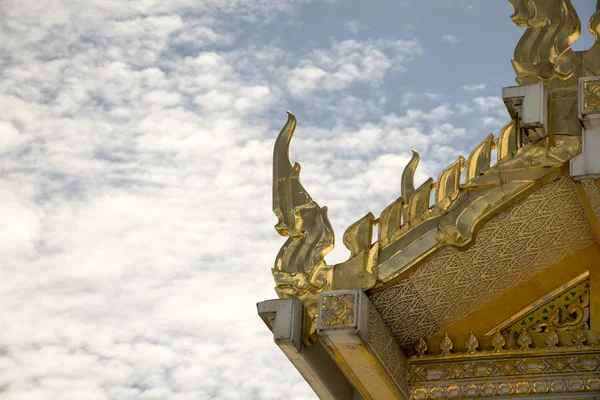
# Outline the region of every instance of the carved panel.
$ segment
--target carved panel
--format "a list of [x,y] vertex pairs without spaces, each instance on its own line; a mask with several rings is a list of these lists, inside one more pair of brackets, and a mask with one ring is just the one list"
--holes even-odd
[[371,348],[378,357],[383,365],[396,382],[399,388],[408,396],[409,390],[407,378],[408,364],[406,357],[398,345],[388,328],[383,321],[374,308],[370,305],[368,313],[368,343]]
[[596,240],[571,178],[565,176],[546,185],[484,225],[479,232],[476,244],[464,251],[449,247],[442,250],[415,272],[392,287],[371,296],[371,301],[402,347],[411,346],[418,338],[430,336],[441,328],[464,317],[477,308]]
[[434,398],[472,398],[494,396],[555,393],[571,393],[595,391],[600,390],[600,358],[598,354],[581,353],[560,357],[548,355],[538,357],[491,360],[479,359],[450,362],[418,363],[410,365],[411,399]]
[[594,179],[587,179],[581,181],[583,188],[591,206],[596,217],[600,222],[600,191],[595,183]]
[[[531,312],[505,329],[501,332],[507,336],[519,331],[524,328],[532,331],[539,332],[546,327],[551,327],[557,330],[573,330],[582,324],[587,330],[589,318],[589,308],[587,303],[584,311],[579,305],[583,299],[589,298],[589,279],[585,281],[571,288],[545,304]],[[573,314],[568,310],[575,311]]]
[[319,324],[322,328],[331,327],[352,327],[356,326],[356,306],[357,298],[356,294],[350,293],[337,294],[333,293],[322,296],[320,300]]
[[588,79],[583,82],[583,89],[584,93],[583,102],[583,113],[596,112],[600,111],[600,79]]

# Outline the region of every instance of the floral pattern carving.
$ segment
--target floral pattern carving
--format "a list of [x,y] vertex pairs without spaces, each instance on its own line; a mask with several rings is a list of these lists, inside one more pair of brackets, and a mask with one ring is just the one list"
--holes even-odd
[[499,332],[501,331],[496,330],[496,331],[492,336],[491,341],[493,348],[494,346],[494,351],[498,352],[501,351],[504,346],[505,346],[506,342],[503,335]]
[[440,344],[441,355],[445,356],[449,355],[453,347],[453,344],[448,334],[446,332]]
[[472,330],[471,330],[468,335],[466,340],[465,341],[465,347],[467,350],[469,354],[474,354],[476,350],[479,345],[479,341],[478,340],[475,336]]
[[532,339],[527,330],[527,329],[523,328],[517,340],[517,344],[518,344],[521,350],[526,350],[530,348],[532,341]]
[[600,111],[600,79],[590,79],[583,82],[584,98],[584,112],[595,112]]
[[550,349],[554,349],[558,343],[559,342],[559,338],[554,328],[550,327],[546,330],[545,335],[545,342],[548,348]]
[[320,324],[324,327],[347,326],[355,326],[355,305],[356,295],[347,293],[345,294],[330,294],[323,296],[320,312]]

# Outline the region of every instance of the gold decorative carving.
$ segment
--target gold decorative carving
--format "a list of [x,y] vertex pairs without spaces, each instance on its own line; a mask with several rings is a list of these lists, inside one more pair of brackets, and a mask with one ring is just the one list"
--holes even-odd
[[501,334],[499,330],[495,330],[497,331],[492,335],[491,341],[493,348],[494,346],[494,351],[498,352],[502,350],[506,343],[506,342],[503,335]]
[[421,337],[415,344],[415,348],[418,357],[424,356],[427,350],[427,344],[423,337]]
[[505,382],[500,382],[496,381],[490,382],[482,382],[462,384],[458,385],[454,383],[441,382],[426,386],[416,386],[411,389],[411,399],[427,399],[442,398],[442,393],[445,393],[446,398],[489,398],[497,396],[508,396],[512,395],[578,393],[589,391],[597,391],[600,386],[600,379],[592,374],[589,374],[581,378],[560,379],[556,378],[541,380],[524,380]]
[[529,382],[525,382],[523,381],[521,382],[517,382],[516,386],[515,387],[515,394],[527,394],[529,393],[531,388],[531,384]]
[[[410,381],[431,380],[426,378],[427,375],[438,375],[445,379],[469,379],[481,375],[498,377],[503,376],[514,376],[534,374],[549,374],[594,371],[600,364],[600,348],[596,346],[571,346],[552,349],[504,350],[500,353],[485,351],[479,351],[475,354],[465,353],[454,353],[452,358],[439,355],[427,355],[420,357],[412,356],[409,361],[411,369]],[[436,367],[439,372],[425,372],[424,367],[428,371]]]
[[487,377],[491,375],[494,370],[494,367],[492,363],[488,362],[477,362],[472,365],[470,369],[471,374],[476,377]]
[[557,393],[562,393],[567,391],[567,386],[566,381],[560,379],[558,380],[552,381],[550,387],[552,392]]
[[411,399],[425,399],[428,397],[429,391],[428,389],[424,388],[418,388],[414,390],[411,395]]
[[[420,158],[419,154],[414,150],[412,150],[412,158],[406,166],[403,172],[401,180],[401,193],[403,198],[408,200],[409,202],[415,190],[414,187],[414,177]],[[403,220],[406,222],[408,219],[407,215],[408,211],[405,209],[403,212]]]
[[531,337],[527,331],[524,327],[521,331],[519,336],[517,340],[517,344],[518,344],[521,350],[526,350],[530,347],[532,342],[532,338]]
[[521,143],[520,124],[518,119],[512,119],[509,123],[504,126],[501,130],[498,137],[497,157],[500,161],[506,157],[510,157],[514,156],[522,145]]
[[475,147],[470,154],[467,161],[466,174],[466,182],[470,182],[481,174],[485,170],[489,169],[490,165],[491,150],[494,139],[492,134],[489,134],[486,138]]
[[373,214],[369,212],[362,218],[350,225],[346,230],[343,236],[343,242],[346,247],[351,253],[350,258],[357,257],[362,251],[364,258],[368,255],[363,251],[370,248],[372,239],[372,230],[374,219]]
[[589,50],[585,52],[583,57],[585,66],[584,70],[585,76],[596,76],[600,75],[600,1],[597,5],[597,11],[592,16],[587,27],[596,40],[593,46]]
[[513,385],[510,383],[501,383],[497,385],[497,391],[498,395],[509,395],[513,394]]
[[466,370],[470,367],[468,364],[451,364],[447,367],[448,373],[448,377],[454,379],[458,379],[463,378],[466,376],[467,372]]
[[588,379],[586,385],[588,391],[596,392],[600,391],[600,378],[591,378],[593,379]]
[[545,340],[544,340],[546,344],[549,349],[554,349],[558,343],[559,342],[559,338],[554,328],[550,327],[546,330],[545,335]]
[[[521,131],[518,122],[513,120],[502,129],[496,141],[491,133],[473,149],[466,161],[461,156],[439,175],[437,182],[429,179],[417,189],[413,187],[414,176],[419,160],[418,154],[413,150],[413,156],[402,173],[402,196],[385,208],[379,219],[378,239],[380,247],[378,259],[378,278],[384,285],[395,279],[413,263],[444,246],[466,246],[472,239],[477,225],[482,219],[496,214],[502,206],[507,204],[518,195],[523,195],[530,188],[552,172],[578,152],[579,139],[575,137],[562,137],[551,143],[547,140],[521,146]],[[497,147],[497,163],[490,168],[491,151]],[[428,205],[432,190],[436,190],[434,204]],[[465,170],[465,182],[461,184],[460,175]]]
[[347,293],[343,294],[328,294],[323,296],[320,311],[320,324],[324,327],[355,326],[355,309],[356,295]]
[[566,80],[572,77],[576,69],[575,62],[576,58],[570,46],[579,36],[581,31],[580,22],[576,12],[569,0],[509,0],[515,10],[511,18],[516,25],[527,28],[515,49],[512,65],[517,75],[516,81],[521,85],[539,82],[548,83],[553,79]]
[[493,362],[498,370],[496,374],[510,376],[517,375],[521,373],[517,366],[521,363],[519,361],[511,360],[502,360],[498,361]]
[[568,381],[568,385],[569,391],[574,392],[583,391],[585,388],[585,384],[583,380],[584,379],[577,378],[573,378]]
[[275,226],[278,233],[288,238],[277,256],[273,270],[277,293],[281,298],[296,297],[301,299],[314,320],[316,313],[317,294],[331,287],[331,268],[324,262],[324,256],[333,249],[334,242],[333,231],[327,217],[327,207],[320,208],[312,199],[299,181],[300,166],[297,162],[292,166],[289,157],[289,147],[296,125],[296,118],[288,112],[288,120],[279,134],[274,147],[273,170],[273,210],[279,221]]
[[510,336],[524,328],[536,332],[540,332],[545,328],[551,327],[558,331],[571,330],[583,323],[584,328],[588,326],[589,312],[589,272],[585,272],[577,277],[572,279],[541,298],[535,301],[517,313],[493,328],[495,330],[501,329],[504,335]]
[[596,112],[600,111],[600,79],[586,79],[583,83],[584,98],[583,99],[583,106],[584,112]]
[[384,367],[400,389],[408,398],[409,395],[409,389],[406,371],[409,369],[408,362],[404,353],[400,348],[388,328],[373,307],[369,305],[368,312],[368,330],[367,343],[381,362]]
[[600,364],[598,360],[598,356],[590,355],[589,356],[585,356],[577,358],[574,365],[579,371],[595,371]]
[[571,337],[573,344],[577,347],[582,347],[583,345],[587,340],[586,336],[584,332],[581,328],[577,328],[576,330],[571,333]]
[[470,330],[468,335],[465,341],[465,349],[466,347],[468,353],[471,354],[475,353],[476,349],[479,345],[479,341],[478,340],[475,336],[472,330]]
[[543,381],[533,382],[533,392],[537,394],[539,394],[548,393],[549,389],[549,386],[547,382]]
[[600,389],[600,349],[593,347],[581,348],[572,347],[570,356],[563,357],[554,357],[550,355],[561,350],[546,351],[542,356],[523,358],[524,354],[532,354],[531,351],[517,353],[508,351],[504,354],[487,353],[486,358],[476,360],[469,355],[464,355],[462,360],[450,362],[447,358],[439,357],[435,360],[429,356],[411,361],[410,389],[412,399],[418,394],[422,398],[431,398],[433,394],[445,393],[446,398],[451,393],[456,398],[478,398],[498,395],[507,396],[515,394],[575,393]]
[[539,374],[545,370],[547,366],[541,358],[536,359],[524,359],[521,363],[521,369],[527,374]]
[[451,202],[453,197],[460,187],[460,181],[461,167],[465,164],[465,160],[461,155],[457,160],[441,172],[438,178],[437,182],[435,202],[439,205],[440,208],[445,209]]
[[421,373],[421,374],[425,380],[439,380],[444,378],[447,372],[445,367],[437,365],[429,365],[422,368]]
[[581,298],[578,302],[570,304],[567,309],[567,314],[576,315],[570,321],[560,315],[560,308],[556,308],[549,316],[547,320],[539,322],[532,326],[532,331],[540,332],[543,328],[548,327],[553,328],[559,331],[571,330],[582,325],[587,328],[587,323],[589,316],[589,293],[585,292],[581,297]]
[[446,334],[445,332],[444,337],[440,343],[440,347],[441,353],[444,357],[445,356],[449,355],[453,347],[453,344],[450,338],[447,333]]
[[384,247],[388,245],[391,237],[402,225],[402,215],[405,203],[403,197],[401,196],[383,210],[379,218],[378,231],[378,240],[381,247]]
[[445,247],[413,273],[393,286],[370,296],[371,301],[402,347],[409,347],[420,337],[428,337],[443,327],[451,324],[499,295],[529,279],[546,268],[596,241],[595,233],[592,229],[572,179],[567,175],[546,185],[484,225],[479,232],[477,242],[471,247],[462,251],[452,247]]
[[587,179],[581,181],[582,186],[587,197],[589,201],[596,218],[600,221],[600,191],[595,183],[594,179]]
[[449,385],[446,389],[446,396],[451,399],[457,398],[461,395],[461,391],[459,386],[457,385]]
[[573,357],[561,357],[559,358],[547,358],[546,361],[549,367],[548,372],[556,373],[569,372],[573,370],[569,365],[576,359]]

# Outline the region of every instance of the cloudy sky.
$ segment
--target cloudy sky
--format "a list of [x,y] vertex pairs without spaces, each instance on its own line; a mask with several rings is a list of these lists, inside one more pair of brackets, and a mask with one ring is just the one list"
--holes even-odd
[[[290,110],[297,114],[298,126],[291,150],[292,160],[302,163],[302,183],[320,205],[327,205],[338,242],[327,261],[340,262],[349,255],[339,240],[345,228],[370,210],[376,214],[399,195],[400,175],[413,147],[422,154],[417,180],[432,176],[490,132],[496,133],[508,120],[499,96],[503,86],[515,85],[509,59],[522,30],[510,22],[511,7],[506,0],[293,1],[289,0],[0,0],[0,267],[0,399],[72,399],[315,399],[311,389],[272,342],[272,336],[256,314],[255,303],[275,297],[270,269],[283,240],[273,229],[276,219],[271,210],[271,164],[273,143]],[[585,27],[596,1],[574,1]],[[585,30],[575,49],[588,48],[592,36]]]

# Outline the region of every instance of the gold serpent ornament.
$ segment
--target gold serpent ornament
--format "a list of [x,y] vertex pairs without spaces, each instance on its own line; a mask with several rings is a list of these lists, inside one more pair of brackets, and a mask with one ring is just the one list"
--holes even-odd
[[333,249],[334,243],[333,230],[327,217],[327,208],[319,206],[306,191],[299,180],[300,166],[297,162],[292,166],[289,157],[289,147],[296,125],[296,119],[293,114],[288,113],[288,120],[278,136],[274,148],[273,177],[273,210],[278,219],[275,229],[280,235],[288,237],[278,254],[272,271],[276,285],[275,290],[280,298],[296,297],[300,299],[314,319],[316,313],[318,293],[330,289],[332,269],[324,262],[324,256]]

